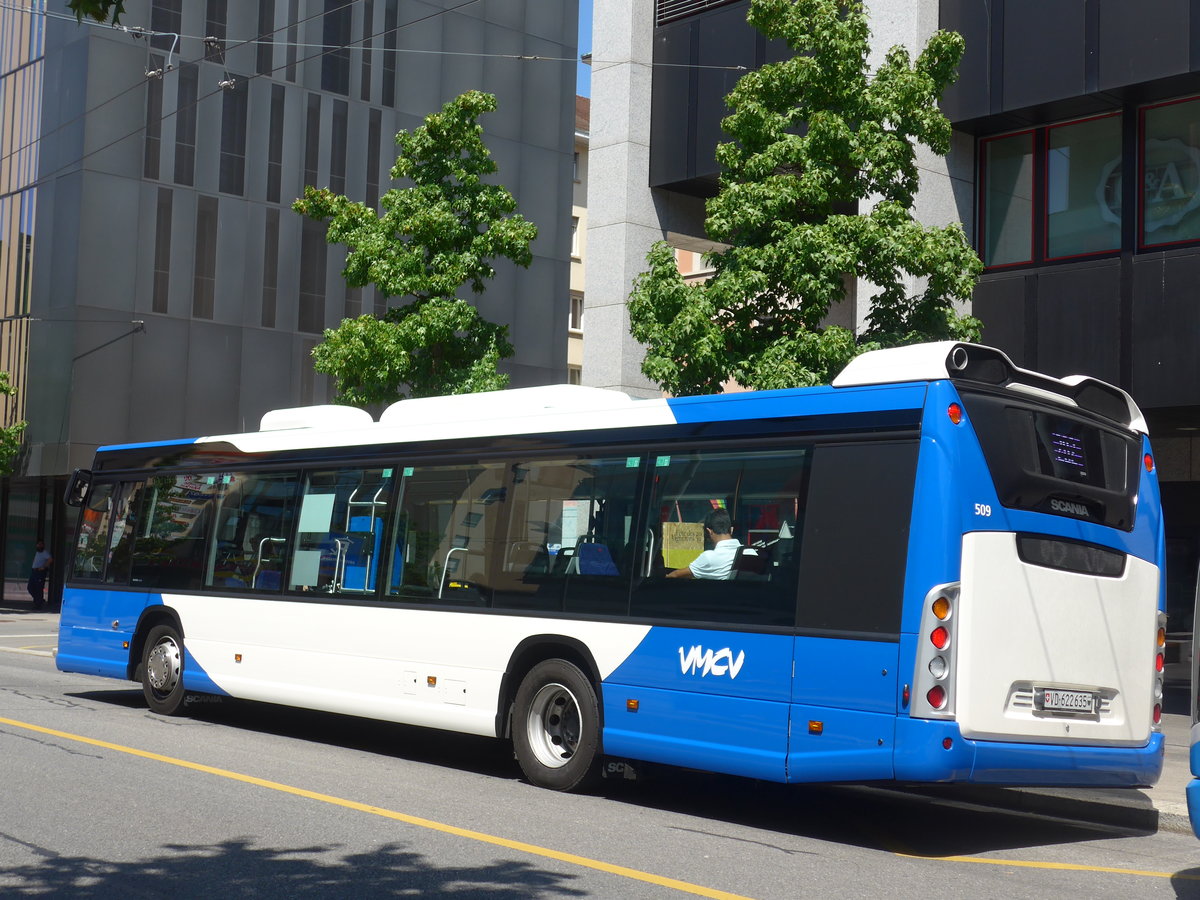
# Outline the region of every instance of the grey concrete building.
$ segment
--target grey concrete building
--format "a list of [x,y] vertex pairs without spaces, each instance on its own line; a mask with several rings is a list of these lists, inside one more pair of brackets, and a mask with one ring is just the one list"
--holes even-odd
[[503,261],[478,305],[485,319],[508,324],[517,355],[504,365],[515,386],[565,381],[575,94],[577,4],[558,0],[209,0],[128,0],[120,28],[76,24],[62,4],[0,9],[0,89],[4,89],[0,213],[0,289],[3,293],[0,366],[11,373],[20,393],[6,413],[28,421],[26,452],[0,503],[6,578],[22,577],[35,533],[64,535],[56,514],[60,479],[74,467],[87,466],[97,445],[255,429],[268,409],[329,401],[332,386],[311,368],[309,355],[323,331],[346,317],[385,308],[373,289],[348,291],[340,274],[345,250],[325,244],[323,225],[302,219],[289,206],[309,183],[376,205],[389,186],[395,135],[464,90],[481,89],[497,94],[499,110],[480,119],[500,176],[540,232],[527,271]]

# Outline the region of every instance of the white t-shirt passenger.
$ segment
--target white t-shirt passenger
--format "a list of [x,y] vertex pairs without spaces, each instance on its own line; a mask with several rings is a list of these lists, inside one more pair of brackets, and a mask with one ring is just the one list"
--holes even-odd
[[693,577],[698,579],[719,580],[727,580],[731,577],[733,562],[741,543],[736,539],[731,538],[716,543],[712,549],[701,553],[689,566]]

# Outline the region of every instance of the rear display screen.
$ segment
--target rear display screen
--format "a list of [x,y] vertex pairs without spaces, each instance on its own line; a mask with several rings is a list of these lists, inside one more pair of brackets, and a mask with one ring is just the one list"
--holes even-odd
[[1103,451],[1099,445],[1101,438],[1096,428],[1045,413],[1020,410],[1009,410],[1009,417],[1018,434],[1022,431],[1028,432],[1032,423],[1032,437],[1036,443],[1037,469],[1041,474],[1077,483],[1105,486]]

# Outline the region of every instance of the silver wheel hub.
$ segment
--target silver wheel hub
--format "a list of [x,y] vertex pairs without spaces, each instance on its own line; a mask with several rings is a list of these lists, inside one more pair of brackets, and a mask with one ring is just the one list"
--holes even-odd
[[530,748],[540,763],[551,768],[558,768],[566,765],[574,756],[578,748],[581,729],[581,717],[578,702],[569,689],[559,683],[544,685],[533,698],[525,725]]
[[181,653],[178,645],[172,638],[162,638],[152,649],[147,657],[146,668],[147,681],[155,691],[166,694],[171,692],[179,682],[181,670]]

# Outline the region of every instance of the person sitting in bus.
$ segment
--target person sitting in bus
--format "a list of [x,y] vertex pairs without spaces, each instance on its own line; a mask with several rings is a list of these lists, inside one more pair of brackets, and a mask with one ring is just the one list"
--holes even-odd
[[667,573],[667,578],[691,578],[713,580],[727,580],[731,578],[733,563],[741,543],[732,536],[732,520],[726,509],[714,509],[705,518],[703,524],[706,539],[713,543],[712,549],[703,551],[687,566]]

